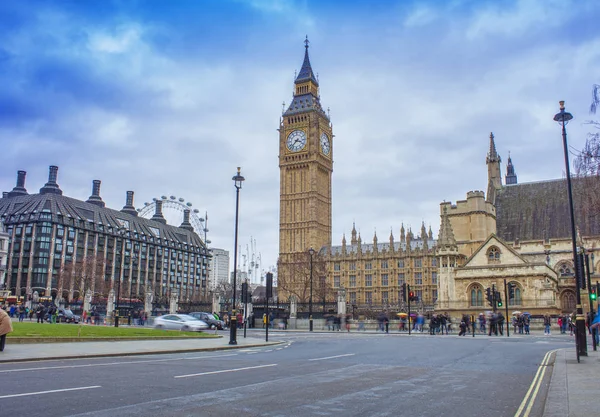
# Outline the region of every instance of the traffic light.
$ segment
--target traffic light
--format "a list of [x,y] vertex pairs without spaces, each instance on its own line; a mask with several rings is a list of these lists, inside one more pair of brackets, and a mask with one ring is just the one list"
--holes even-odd
[[498,308],[503,306],[502,297],[501,299],[501,294],[498,290],[496,293],[496,298]]
[[512,299],[514,299],[515,288],[515,284],[511,283],[509,283],[507,284],[508,290],[508,296],[509,300]]
[[407,302],[406,287],[406,283],[402,283],[401,290],[401,298],[403,302]]
[[249,296],[248,287],[248,283],[244,282],[243,284],[242,282],[241,295],[241,302],[244,303],[248,303],[249,301],[249,299],[248,294]]
[[594,287],[590,288],[590,294],[589,292],[590,300],[592,301],[596,301],[597,299],[597,297],[596,288],[592,288]]
[[409,301],[415,301],[416,297],[415,298],[415,293],[413,291],[409,291],[408,295]]
[[273,296],[273,274],[270,272],[269,271],[266,275],[266,298],[272,298]]
[[486,299],[491,307],[492,305],[493,307],[493,302],[491,288],[489,287],[487,288],[486,289]]

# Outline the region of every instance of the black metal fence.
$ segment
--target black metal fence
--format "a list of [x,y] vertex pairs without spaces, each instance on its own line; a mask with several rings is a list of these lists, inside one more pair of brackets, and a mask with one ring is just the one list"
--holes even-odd
[[178,309],[180,313],[201,312],[205,312],[212,313],[212,302],[179,302],[178,305]]
[[[312,313],[313,319],[325,318],[327,315],[336,314],[338,313],[337,308],[337,302],[325,302],[321,301],[319,302],[312,302]],[[309,317],[310,303],[306,302],[302,303],[297,303],[297,317],[301,319],[308,319]]]

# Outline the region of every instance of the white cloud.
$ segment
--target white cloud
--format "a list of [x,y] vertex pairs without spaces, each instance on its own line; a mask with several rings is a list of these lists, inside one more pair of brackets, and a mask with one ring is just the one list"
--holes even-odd
[[[515,7],[487,6],[447,15],[467,5],[459,2],[444,8],[407,10],[404,31],[397,31],[396,22],[383,22],[368,15],[344,16],[344,25],[302,4],[276,1],[252,5],[283,20],[265,21],[263,31],[252,34],[261,51],[227,50],[216,58],[209,52],[177,55],[152,43],[154,33],[168,34],[168,22],[153,22],[150,28],[129,15],[116,26],[95,24],[84,27],[57,12],[49,22],[61,25],[54,30],[40,19],[40,26],[12,34],[6,48],[25,56],[39,49],[35,40],[50,32],[54,40],[43,54],[89,67],[90,78],[52,90],[44,83],[36,92],[36,100],[44,105],[43,116],[24,125],[0,128],[0,143],[10,157],[0,176],[1,189],[13,189],[16,169],[27,169],[30,193],[44,185],[49,164],[61,165],[59,182],[66,195],[87,199],[93,178],[103,180],[102,196],[110,207],[122,208],[126,190],[135,190],[137,206],[163,194],[183,197],[209,216],[209,239],[218,247],[233,251],[235,192],[231,178],[239,165],[246,180],[240,196],[240,244],[243,249],[253,235],[265,267],[275,264],[278,251],[278,125],[282,101],[290,103],[293,71],[300,68],[304,51],[301,42],[307,28],[320,28],[309,49],[314,70],[320,74],[323,107],[330,107],[334,133],[333,214],[333,243],[340,244],[343,232],[348,237],[354,219],[365,241],[371,241],[375,229],[381,242],[388,239],[390,226],[397,239],[401,223],[418,233],[423,220],[437,234],[439,226],[439,202],[463,199],[468,190],[486,188],[485,158],[490,130],[495,133],[498,148],[505,162],[510,149],[520,181],[560,177],[564,167],[559,130],[551,120],[562,98],[577,119],[568,128],[572,146],[582,146],[587,127],[576,122],[586,120],[590,89],[600,61],[600,34],[568,41],[568,54],[562,40],[527,37],[536,31],[562,29],[580,16],[572,1],[552,9],[543,2],[518,2]],[[25,92],[34,72],[24,64],[14,72]],[[287,15],[289,7],[299,7],[301,18],[282,31],[278,24],[297,15]],[[297,42],[286,44],[292,32],[301,34]],[[187,27],[177,27],[179,38],[185,38]],[[522,46],[515,36],[532,40]],[[189,39],[194,46],[206,38]],[[556,17],[563,12],[570,18],[563,20]]]

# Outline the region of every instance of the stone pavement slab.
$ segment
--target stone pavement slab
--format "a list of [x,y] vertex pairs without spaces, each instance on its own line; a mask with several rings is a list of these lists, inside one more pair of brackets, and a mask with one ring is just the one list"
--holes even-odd
[[237,336],[237,345],[229,345],[229,337],[197,339],[127,341],[112,341],[57,343],[11,344],[8,338],[4,352],[0,352],[0,363],[58,359],[121,356],[190,352],[199,351],[208,351],[255,347],[278,344],[281,342],[267,342],[263,339],[257,338],[245,338]]
[[549,389],[544,411],[544,417],[587,417],[600,415],[600,403],[598,402],[600,394],[599,380],[600,376],[600,351],[593,351],[592,346],[588,345],[588,356],[582,356],[578,364],[576,357],[575,346],[557,351]]

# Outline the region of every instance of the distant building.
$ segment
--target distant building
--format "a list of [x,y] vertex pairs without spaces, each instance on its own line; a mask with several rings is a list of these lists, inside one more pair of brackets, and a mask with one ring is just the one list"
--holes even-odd
[[[238,269],[237,271],[236,278],[236,285],[239,287],[243,281],[244,283],[248,278],[249,277],[247,272]],[[230,273],[230,278],[229,283],[233,285],[233,272]]]
[[189,211],[184,213],[184,221],[179,227],[166,224],[162,211],[162,202],[158,199],[153,219],[140,218],[133,204],[133,191],[128,191],[125,206],[120,210],[108,209],[100,196],[100,180],[93,180],[92,195],[85,201],[64,196],[57,182],[58,167],[51,166],[48,181],[37,194],[29,194],[25,188],[26,171],[19,171],[16,185],[11,192],[5,192],[0,200],[0,215],[10,239],[7,250],[10,255],[6,261],[6,242],[1,248],[0,265],[7,265],[6,285],[12,295],[28,296],[36,292],[40,295],[70,299],[84,296],[87,291],[104,296],[118,284],[122,297],[142,296],[150,290],[157,295],[177,294],[180,300],[196,300],[206,292],[208,257],[204,243],[194,231],[189,221]]
[[210,252],[212,256],[210,260],[209,277],[209,289],[212,291],[216,290],[217,286],[219,282],[227,282],[229,275],[229,252],[225,250],[216,248],[211,248]]

